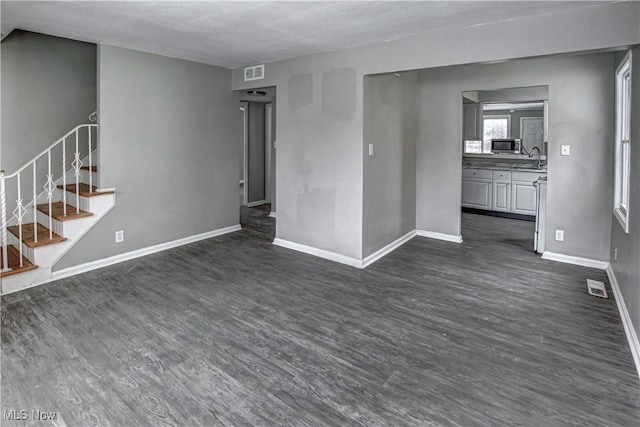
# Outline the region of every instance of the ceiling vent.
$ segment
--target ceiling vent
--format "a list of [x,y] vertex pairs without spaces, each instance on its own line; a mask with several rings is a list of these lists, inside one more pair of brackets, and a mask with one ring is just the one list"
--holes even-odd
[[245,67],[244,70],[244,81],[250,81],[264,79],[264,70],[265,64],[260,64],[262,65],[258,65],[250,67]]

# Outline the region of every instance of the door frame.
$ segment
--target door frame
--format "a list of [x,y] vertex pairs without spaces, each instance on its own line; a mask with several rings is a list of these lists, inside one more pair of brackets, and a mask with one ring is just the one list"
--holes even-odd
[[248,102],[242,101],[240,103],[240,109],[243,114],[243,205],[247,206],[248,202],[248,193],[247,189],[248,185],[248,122],[247,118],[248,114]]
[[250,207],[258,206],[267,203],[271,202],[271,176],[272,172],[271,167],[272,152],[271,154],[272,140],[272,102],[266,103],[256,102],[260,104],[264,104],[265,110],[265,175],[264,179],[265,191],[265,199],[251,202],[248,201],[248,192],[249,178],[248,174],[249,164],[249,144],[248,137],[249,133],[248,129],[249,125],[249,101],[240,101],[240,108],[243,113],[243,205]]

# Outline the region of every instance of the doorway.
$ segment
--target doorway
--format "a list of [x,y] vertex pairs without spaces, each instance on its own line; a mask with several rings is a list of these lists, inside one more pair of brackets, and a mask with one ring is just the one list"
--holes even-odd
[[275,148],[275,112],[276,92],[273,87],[240,92],[240,111],[242,116],[241,157],[240,172],[240,223],[244,229],[251,229],[273,237],[275,233],[275,170],[276,165]]
[[[520,248],[540,254],[544,251],[544,236],[547,168],[546,164],[548,107],[548,86],[491,90],[475,90],[462,93],[462,103],[463,121],[461,125],[463,138],[461,207],[462,213],[462,234],[466,231],[475,236],[488,236],[481,233],[472,233],[478,225],[496,230],[510,230],[503,243],[512,246],[517,243]],[[494,232],[493,236],[501,235]]]

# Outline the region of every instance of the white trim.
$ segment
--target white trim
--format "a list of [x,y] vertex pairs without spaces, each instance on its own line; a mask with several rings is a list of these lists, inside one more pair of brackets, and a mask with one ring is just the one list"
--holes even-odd
[[312,255],[340,263],[359,268],[362,268],[362,262],[361,260],[333,252],[285,240],[277,238],[275,238],[272,244],[279,246]]
[[613,268],[609,265],[606,270],[608,278],[615,297],[616,302],[624,329],[636,368],[638,376],[640,377],[640,342],[637,334],[629,314],[617,281]]
[[376,261],[383,257],[387,255],[411,239],[416,236],[416,230],[412,230],[404,235],[363,259],[361,268],[365,268]]
[[610,266],[609,262],[580,257],[567,255],[545,251],[544,251],[541,257],[542,259],[560,262],[564,263],[605,270]]
[[[632,118],[631,105],[632,89],[631,85],[632,67],[632,51],[628,50],[625,56],[616,69],[615,80],[615,129],[614,152],[614,194],[613,213],[623,229],[625,233],[629,233],[629,205],[631,181],[631,163],[630,159],[631,141],[631,124]],[[628,86],[623,85],[628,78]]]
[[57,280],[111,265],[159,252],[191,243],[233,232],[241,230],[241,225],[235,225],[203,233],[148,247],[90,262],[52,272],[52,281]]
[[276,218],[277,218],[277,213],[273,211],[269,213],[269,217]]
[[617,220],[624,231],[625,233],[629,233],[629,219],[628,210],[623,210],[621,206],[616,206],[613,210],[614,216]]
[[248,185],[249,181],[248,172],[248,120],[248,102],[240,102],[240,110],[242,111],[243,123],[243,177],[242,181],[243,187],[242,196],[244,205],[248,205]]
[[423,230],[416,230],[416,235],[418,236],[441,240],[457,243],[463,243],[462,235],[453,235],[435,232]]
[[272,103],[266,103],[264,109],[265,107],[265,199],[271,202],[273,199],[273,190],[271,186],[273,177],[271,168],[272,164],[272,119],[273,115],[272,107]]
[[268,203],[268,201],[266,200],[259,200],[261,201],[256,201],[247,203],[246,206],[249,207],[253,207],[262,205]]

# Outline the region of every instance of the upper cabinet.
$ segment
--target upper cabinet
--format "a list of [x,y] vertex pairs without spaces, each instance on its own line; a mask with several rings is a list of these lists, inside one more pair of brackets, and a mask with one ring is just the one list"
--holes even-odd
[[463,106],[463,140],[476,139],[481,139],[481,123],[482,111],[480,103],[465,103]]

